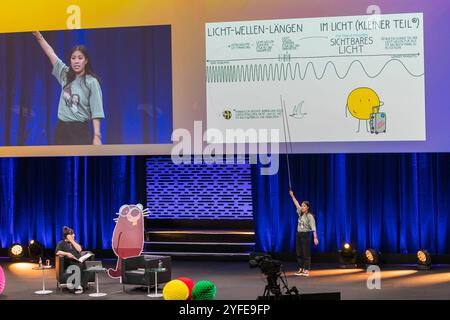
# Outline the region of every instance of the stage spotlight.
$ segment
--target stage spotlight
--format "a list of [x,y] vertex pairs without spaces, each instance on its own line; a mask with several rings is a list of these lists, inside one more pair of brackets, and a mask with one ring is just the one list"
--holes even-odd
[[379,263],[379,256],[378,252],[373,249],[368,248],[368,249],[365,250],[363,257],[363,261],[368,265],[378,265]]
[[341,250],[342,254],[347,256],[351,255],[353,250],[351,245],[348,243],[344,243],[344,244]]
[[8,252],[11,259],[12,260],[18,260],[22,258],[23,257],[25,252],[23,246],[19,244],[14,244],[9,248]]
[[417,253],[417,265],[418,269],[422,270],[426,270],[431,269],[431,256],[428,252],[427,250],[419,250]]
[[40,243],[35,240],[31,240],[28,247],[28,252],[31,259],[35,261],[38,261],[41,256],[41,259],[44,253],[44,248]]
[[355,268],[356,266],[356,262],[357,256],[356,251],[349,243],[345,243],[339,251],[339,260],[341,268]]

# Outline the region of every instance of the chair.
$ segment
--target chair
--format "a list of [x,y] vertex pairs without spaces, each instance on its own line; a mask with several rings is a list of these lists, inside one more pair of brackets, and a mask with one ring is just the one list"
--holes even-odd
[[167,270],[164,272],[158,273],[157,278],[157,284],[165,283],[171,280],[171,256],[142,255],[138,256],[122,259],[122,280],[123,290],[125,293],[125,285],[144,286],[148,288],[148,291],[155,283],[155,273],[150,271],[149,269],[158,267],[159,260],[162,260],[163,267]]
[[[65,266],[64,257],[60,256],[56,256],[55,259],[55,269],[57,285],[57,288],[61,290],[61,292],[63,287],[67,287],[67,281],[71,274],[66,272],[67,266]],[[95,284],[95,274],[93,273],[88,273],[88,285]],[[95,256],[94,255],[87,259],[87,261],[91,261],[95,260]],[[90,251],[83,251],[82,250],[81,255],[83,255],[89,252]]]

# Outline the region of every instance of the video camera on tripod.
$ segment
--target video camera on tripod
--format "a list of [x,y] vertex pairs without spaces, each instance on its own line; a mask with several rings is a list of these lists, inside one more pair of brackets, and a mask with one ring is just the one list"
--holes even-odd
[[249,260],[249,264],[251,268],[259,267],[261,269],[262,273],[268,276],[279,275],[281,274],[281,268],[282,264],[281,261],[277,260],[273,260],[271,256],[267,254],[263,253],[251,253],[250,256]]

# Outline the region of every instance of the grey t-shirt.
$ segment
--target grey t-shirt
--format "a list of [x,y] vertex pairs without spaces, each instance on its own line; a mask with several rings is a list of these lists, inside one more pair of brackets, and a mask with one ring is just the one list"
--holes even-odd
[[97,79],[87,74],[84,81],[83,77],[77,77],[69,86],[65,88],[69,67],[64,64],[59,58],[53,67],[52,74],[58,81],[62,87],[62,90],[59,102],[58,111],[58,119],[65,122],[84,122],[98,118],[104,118],[101,87]]
[[297,208],[298,220],[298,226],[297,231],[300,232],[311,232],[311,231],[315,232],[316,230],[315,218],[314,217],[311,213],[308,213],[301,215],[301,210]]

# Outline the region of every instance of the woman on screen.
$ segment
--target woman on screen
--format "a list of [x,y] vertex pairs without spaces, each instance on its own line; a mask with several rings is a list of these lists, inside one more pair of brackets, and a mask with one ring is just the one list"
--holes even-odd
[[310,204],[308,201],[303,201],[301,206],[295,197],[292,190],[290,190],[289,193],[296,207],[298,216],[298,223],[296,237],[296,250],[297,258],[299,265],[300,269],[294,275],[301,276],[309,276],[309,271],[311,267],[311,232],[313,232],[314,238],[314,244],[317,246],[319,242],[317,237],[315,220],[314,216],[311,211]]
[[[89,144],[98,145],[102,144],[101,138],[100,121],[104,116],[102,97],[102,93],[99,81],[93,71],[92,65],[86,47],[79,45],[72,48],[70,55],[70,67],[66,66],[58,57],[51,46],[49,45],[40,32],[33,32],[33,34],[43,50],[48,57],[53,67],[52,74],[58,81],[62,87],[58,110],[58,120],[55,128],[54,137],[54,144],[59,145],[85,145]],[[93,127],[93,133],[92,135],[88,122],[92,120]]]

